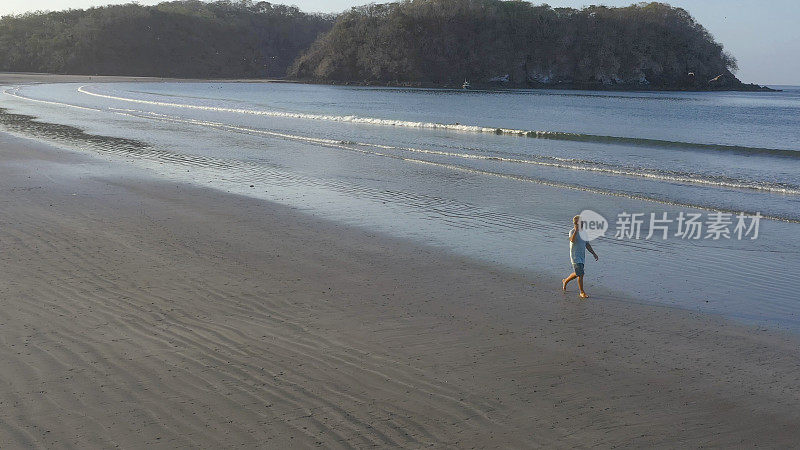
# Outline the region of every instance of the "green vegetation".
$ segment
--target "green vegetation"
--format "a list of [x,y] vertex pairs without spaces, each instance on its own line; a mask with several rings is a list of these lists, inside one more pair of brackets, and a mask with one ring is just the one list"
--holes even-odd
[[289,70],[290,77],[327,82],[399,83],[443,85],[460,85],[466,78],[474,85],[491,83],[530,86],[687,88],[744,88],[730,71],[736,69],[736,62],[709,33],[684,10],[661,3],[642,3],[622,8],[591,6],[581,10],[535,6],[528,2],[491,0],[406,0],[399,2],[354,8],[340,16],[330,32],[321,37]]
[[330,29],[333,17],[304,14],[296,8],[262,2],[254,4],[250,1],[204,3],[199,0],[165,2],[153,7],[130,4],[89,9],[7,16],[0,19],[0,71],[118,75],[189,77],[284,77],[287,68],[300,52],[308,48],[319,34]]
[[155,6],[125,5],[57,12],[34,13],[0,18],[0,71],[211,78],[283,77],[320,82],[334,82],[458,86],[466,79],[474,85],[544,86],[598,88],[709,89],[746,89],[758,86],[744,85],[732,74],[737,62],[685,10],[660,3],[642,3],[622,8],[592,6],[579,10],[515,1],[489,0],[404,0],[398,3],[372,4],[352,9],[336,17],[303,13],[296,8],[249,0],[221,0],[211,3],[195,0],[165,2]]

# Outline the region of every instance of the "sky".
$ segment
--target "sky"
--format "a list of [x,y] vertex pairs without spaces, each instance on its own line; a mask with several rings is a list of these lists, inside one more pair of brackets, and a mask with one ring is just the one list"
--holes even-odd
[[[726,49],[737,58],[739,65],[738,77],[745,82],[775,85],[800,85],[800,0],[661,0],[672,5],[681,7],[690,12],[699,23],[703,24]],[[0,15],[15,14],[38,10],[58,10],[72,8],[84,8],[112,3],[128,3],[128,0],[0,0]],[[310,12],[339,12],[358,5],[370,2],[366,0],[271,0],[272,3],[283,3],[296,5],[302,10]],[[569,7],[580,8],[588,4],[603,4],[609,6],[627,6],[635,1],[604,0],[588,1],[562,0],[534,0],[533,3],[546,3],[554,7]],[[160,0],[138,0],[141,5],[157,4]],[[380,0],[376,3],[381,3],[389,0]]]

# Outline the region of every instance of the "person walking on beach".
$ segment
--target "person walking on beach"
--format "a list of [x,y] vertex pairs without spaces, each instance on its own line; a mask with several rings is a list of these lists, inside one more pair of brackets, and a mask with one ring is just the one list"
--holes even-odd
[[573,229],[569,232],[570,252],[570,258],[574,271],[566,278],[562,280],[562,290],[566,291],[568,283],[576,278],[578,279],[579,294],[581,298],[589,298],[584,290],[583,281],[584,277],[585,251],[588,249],[590,253],[594,256],[595,260],[599,260],[598,256],[593,249],[591,245],[580,236],[580,216],[576,215],[573,219]]

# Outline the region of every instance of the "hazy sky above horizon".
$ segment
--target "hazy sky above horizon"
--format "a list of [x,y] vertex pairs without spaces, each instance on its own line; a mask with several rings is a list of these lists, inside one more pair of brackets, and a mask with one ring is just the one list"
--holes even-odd
[[[736,73],[742,81],[764,84],[783,84],[800,85],[800,4],[798,0],[773,0],[766,2],[751,0],[667,0],[666,3],[684,8],[692,14],[698,22],[704,25],[726,49],[738,59],[740,70]],[[0,0],[0,15],[15,14],[38,10],[58,10],[72,8],[84,8],[112,3],[128,3],[130,0]],[[272,3],[294,4],[304,11],[315,12],[340,12],[350,7],[370,3],[363,0],[273,0]],[[532,1],[536,4],[545,3],[555,7],[571,7],[580,8],[588,4],[598,3],[610,6],[627,6],[635,1],[605,0],[590,1],[578,0]],[[136,2],[145,5],[157,4],[161,0],[141,0]]]

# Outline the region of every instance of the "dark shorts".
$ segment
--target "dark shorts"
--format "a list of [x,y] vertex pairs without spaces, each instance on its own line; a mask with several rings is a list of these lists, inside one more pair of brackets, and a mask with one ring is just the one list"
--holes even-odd
[[584,274],[584,264],[582,263],[574,263],[573,266],[575,274],[580,277],[585,275]]

